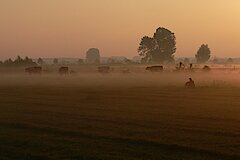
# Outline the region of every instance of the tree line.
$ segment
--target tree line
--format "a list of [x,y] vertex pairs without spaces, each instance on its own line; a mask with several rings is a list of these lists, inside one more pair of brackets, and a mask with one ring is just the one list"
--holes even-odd
[[[152,37],[146,36],[143,37],[140,42],[138,49],[139,56],[141,57],[141,63],[173,63],[175,62],[174,53],[175,55],[177,49],[176,46],[176,37],[174,33],[168,29],[162,27],[158,27]],[[26,66],[43,65],[45,64],[44,59],[40,58],[35,62],[30,58],[29,57],[21,58],[19,55],[15,60],[9,59],[8,59],[4,61],[0,61],[0,66]],[[90,48],[86,53],[86,59],[79,59],[77,63],[80,64],[100,64],[100,52],[98,48]],[[206,44],[202,44],[195,55],[196,61],[198,63],[204,63],[208,61],[210,59],[211,55],[211,51],[208,45]],[[106,63],[111,64],[117,63],[116,59],[110,58],[109,58]],[[129,59],[126,58],[122,60],[122,63],[127,64],[134,63]],[[59,64],[58,58],[54,58],[56,59],[53,59],[53,64]],[[229,63],[233,61],[230,57],[228,60]],[[188,61],[190,60],[186,58],[184,61]]]
[[[176,39],[175,34],[171,31],[165,28],[161,27],[159,27],[154,34],[153,37],[145,36],[142,38],[139,46],[138,51],[139,55],[142,57],[141,60],[142,63],[170,63],[174,62],[174,55],[176,51]],[[196,59],[198,63],[204,63],[210,59],[211,53],[210,49],[207,44],[202,44],[200,48],[198,50],[195,56]]]
[[38,64],[32,60],[32,59],[28,57],[22,58],[19,56],[17,56],[17,58],[13,60],[10,58],[4,61],[0,61],[0,66],[5,66],[9,67],[14,66],[14,67],[29,66],[33,66]]

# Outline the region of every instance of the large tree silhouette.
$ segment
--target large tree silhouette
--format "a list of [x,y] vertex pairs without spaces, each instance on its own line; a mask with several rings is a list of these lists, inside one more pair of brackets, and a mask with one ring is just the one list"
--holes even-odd
[[203,63],[209,60],[210,58],[211,53],[210,49],[207,44],[205,45],[206,44],[202,44],[197,53],[195,56],[198,63]]
[[86,63],[91,64],[99,64],[100,62],[100,53],[99,49],[95,48],[91,48],[87,51],[86,56]]
[[142,62],[147,63],[154,63],[173,62],[174,60],[174,54],[176,51],[176,38],[173,32],[165,28],[160,27],[160,28],[157,29],[153,37],[149,37],[147,36],[143,37],[140,43],[140,45],[138,49],[139,54],[142,58]]

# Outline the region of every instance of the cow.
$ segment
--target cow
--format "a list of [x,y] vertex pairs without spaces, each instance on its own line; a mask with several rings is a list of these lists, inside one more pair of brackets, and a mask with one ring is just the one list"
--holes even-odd
[[106,74],[110,72],[110,66],[99,66],[98,68],[98,72],[104,74]]
[[130,72],[129,68],[127,68],[121,71],[123,74],[130,74]]
[[78,73],[76,71],[72,70],[71,69],[69,73],[71,74],[69,75],[76,75]]
[[150,66],[146,67],[147,72],[148,71],[155,72],[162,72],[163,70],[163,66]]
[[189,81],[185,83],[185,87],[190,88],[195,88],[195,82],[191,79],[193,78],[189,78]]
[[69,74],[69,68],[67,67],[62,66],[64,67],[60,67],[58,71],[60,75],[65,75]]
[[203,68],[203,71],[210,71],[212,69],[208,66],[206,64]]
[[25,72],[31,74],[29,75],[34,74],[41,74],[42,72],[42,67],[36,66],[35,67],[31,67],[25,68]]

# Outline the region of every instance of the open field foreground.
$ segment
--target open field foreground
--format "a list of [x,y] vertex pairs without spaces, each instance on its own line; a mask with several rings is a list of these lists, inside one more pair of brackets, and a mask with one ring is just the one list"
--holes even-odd
[[190,74],[171,74],[133,74],[127,75],[113,74],[104,76],[96,74],[89,74],[63,77],[56,75],[41,75],[37,76],[19,75],[1,75],[0,80],[0,159],[31,159],[36,160],[57,159],[109,159],[136,160],[140,159],[201,160],[236,160],[240,159],[240,98],[239,73],[215,75],[204,73],[190,75],[196,81],[197,88],[188,89],[183,86]]

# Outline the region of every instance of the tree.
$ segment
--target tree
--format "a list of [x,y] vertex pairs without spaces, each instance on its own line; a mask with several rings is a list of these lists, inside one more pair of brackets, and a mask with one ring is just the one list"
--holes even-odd
[[227,63],[233,63],[234,62],[232,58],[228,58],[227,61]]
[[23,62],[23,59],[19,56],[17,56],[17,57],[14,61],[15,64],[19,64]]
[[13,65],[13,60],[10,58],[6,60],[2,63],[6,66],[10,66]]
[[131,60],[125,57],[123,60],[123,63],[126,64],[131,64],[133,62]]
[[100,62],[100,53],[99,49],[95,48],[92,48],[88,50],[86,54],[86,63],[91,64],[99,64]]
[[56,58],[54,58],[53,62],[56,66],[58,63],[58,59]]
[[29,57],[25,57],[25,59],[24,59],[19,56],[17,56],[17,58],[13,61],[10,59],[7,61],[6,62],[8,66],[12,66],[10,65],[15,66],[32,66],[37,64],[30,58]]
[[154,36],[152,37],[144,36],[141,41],[138,50],[139,54],[142,58],[142,62],[147,63],[152,63],[156,62],[158,63],[169,62],[173,62],[174,60],[174,54],[176,51],[176,38],[174,34],[169,30],[165,28],[159,27],[154,34]]
[[184,58],[183,62],[185,63],[183,64],[189,64],[190,63],[190,59],[188,58]]
[[43,59],[42,58],[38,58],[37,63],[41,65],[44,65],[45,63]]
[[210,58],[211,53],[210,49],[207,44],[205,45],[206,44],[202,44],[197,53],[195,56],[198,63],[203,63],[209,60]]
[[27,57],[26,56],[24,60],[23,59],[21,64],[20,62],[20,65],[27,66],[32,65],[30,66],[36,65],[38,64],[34,62],[31,58]]
[[37,65],[31,58],[25,57],[25,59],[23,59],[19,56],[17,56],[17,58],[13,61],[12,59],[8,59],[4,61],[2,65],[5,66],[9,66],[20,67],[33,66]]
[[108,64],[112,64],[117,63],[115,59],[111,57],[109,58],[108,58],[107,62]]

